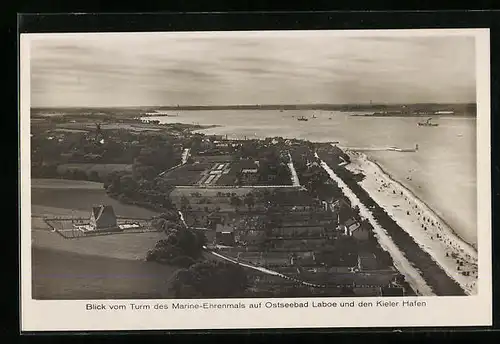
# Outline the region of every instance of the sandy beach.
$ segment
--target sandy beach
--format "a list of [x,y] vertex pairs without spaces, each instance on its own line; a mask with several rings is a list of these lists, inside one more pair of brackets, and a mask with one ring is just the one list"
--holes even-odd
[[366,176],[360,184],[366,191],[391,217],[399,225],[411,236],[420,247],[432,257],[435,262],[469,294],[476,294],[478,265],[476,249],[459,238],[445,221],[438,216],[423,202],[419,199],[408,189],[389,175],[377,164],[369,160],[367,156],[360,152],[348,151],[352,163],[345,167],[356,173],[361,173]]

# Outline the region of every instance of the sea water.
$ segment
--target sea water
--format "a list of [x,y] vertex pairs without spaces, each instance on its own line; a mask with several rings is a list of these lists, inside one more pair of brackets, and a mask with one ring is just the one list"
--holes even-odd
[[[356,116],[352,113],[322,111],[223,110],[225,111],[175,111],[170,114],[179,115],[175,117],[160,116],[148,118],[159,120],[163,123],[180,123],[221,126],[202,131],[207,134],[226,135],[230,138],[258,138],[279,136],[325,142],[338,141],[341,147],[371,148],[364,152],[395,179],[405,185],[441,217],[466,241],[473,245],[477,245],[476,160],[476,118],[439,117],[433,121],[440,125],[436,127],[422,127],[417,124],[423,118],[379,117]],[[414,148],[417,143],[419,147],[418,152],[401,152],[377,150],[385,147]],[[309,121],[297,121],[298,116],[308,117]]]

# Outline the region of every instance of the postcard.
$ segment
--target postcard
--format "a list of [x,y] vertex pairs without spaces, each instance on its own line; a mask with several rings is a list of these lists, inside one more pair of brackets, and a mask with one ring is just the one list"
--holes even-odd
[[417,30],[353,30],[71,33],[20,34],[21,228],[21,330],[26,331],[52,331],[388,327],[473,326],[492,324],[489,30],[485,29],[421,29]]

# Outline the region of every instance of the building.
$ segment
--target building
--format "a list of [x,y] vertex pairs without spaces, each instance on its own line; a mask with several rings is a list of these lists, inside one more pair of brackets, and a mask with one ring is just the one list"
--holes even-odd
[[279,191],[275,193],[271,202],[277,206],[280,209],[287,212],[315,211],[317,211],[323,208],[320,202],[316,200],[311,196],[305,192],[287,191]]
[[258,245],[262,244],[266,241],[267,237],[265,231],[259,230],[250,230],[245,233],[245,234],[240,236],[240,241],[248,245]]
[[372,254],[362,253],[358,255],[358,264],[357,268],[361,271],[373,270],[377,270],[379,265],[376,258],[375,254],[371,253]]
[[259,176],[258,169],[256,168],[245,168],[241,170],[241,183],[247,185],[251,185],[257,183],[259,180]]
[[381,288],[381,292],[382,296],[397,296],[395,297],[401,296],[405,296],[405,293],[404,288],[400,287],[390,286],[386,286],[388,287],[383,287]]
[[362,226],[359,222],[352,218],[349,218],[349,219],[339,226],[340,231],[344,233],[344,235],[349,236],[351,236],[359,240],[368,240],[369,238],[370,232],[366,226]]
[[230,246],[234,246],[235,244],[235,239],[234,232],[216,232],[215,239],[215,244],[217,245]]
[[317,265],[314,251],[307,251],[305,252],[295,252],[292,254],[291,261],[291,265],[304,266],[308,266]]
[[352,237],[353,237],[358,240],[363,241],[367,240],[370,238],[371,232],[369,228],[366,225],[362,224],[357,224],[359,225],[354,227],[349,230]]
[[90,224],[91,230],[100,231],[120,230],[120,229],[117,223],[117,219],[113,207],[109,205],[100,205],[92,208],[90,219]]
[[216,225],[215,232],[216,230],[215,237],[215,245],[234,246],[235,244],[235,235],[233,226],[227,224],[217,223]]

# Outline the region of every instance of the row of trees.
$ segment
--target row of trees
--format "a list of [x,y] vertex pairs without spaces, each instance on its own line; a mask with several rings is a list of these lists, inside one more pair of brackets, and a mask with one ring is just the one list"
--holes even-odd
[[153,249],[147,252],[146,261],[154,261],[188,268],[201,258],[203,247],[206,244],[207,240],[203,232],[187,228],[181,223],[180,216],[173,210],[162,214],[153,220],[153,224],[156,228],[165,232],[166,238],[158,241]]
[[110,196],[116,198],[122,202],[130,204],[134,204],[160,211],[166,210],[174,208],[169,196],[174,187],[172,185],[160,178],[151,180],[147,180],[143,179],[138,181],[134,178],[132,174],[125,172],[114,172],[109,174],[104,183],[104,187]]

